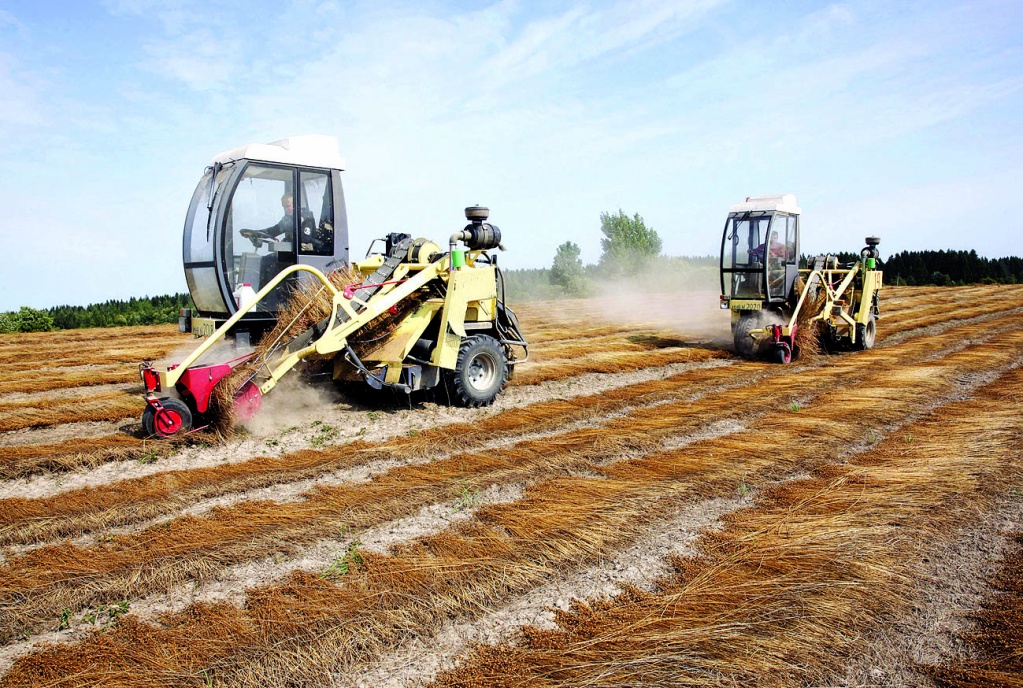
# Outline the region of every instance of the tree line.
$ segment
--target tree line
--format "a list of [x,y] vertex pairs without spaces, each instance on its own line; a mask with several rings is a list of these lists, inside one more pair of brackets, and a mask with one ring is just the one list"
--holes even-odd
[[[640,285],[655,283],[659,291],[698,288],[714,288],[717,284],[718,256],[678,257],[661,255],[662,239],[637,213],[630,217],[621,210],[616,214],[602,212],[600,229],[602,254],[597,264],[584,266],[579,245],[569,241],[558,246],[551,268],[504,270],[506,294],[514,301],[588,296],[598,293],[602,284],[619,284],[625,280]],[[181,308],[194,308],[189,294],[179,293],[172,295],[114,300],[87,306],[64,305],[42,310],[23,307],[17,312],[0,313],[0,333],[43,331],[64,329],[176,323]],[[981,283],[1023,284],[1023,258],[1013,256],[990,259],[978,256],[977,251],[903,251],[878,262],[888,284],[949,286]],[[858,254],[841,252],[835,254],[841,263],[858,260]],[[801,263],[804,268],[809,257],[803,256]]]
[[696,288],[703,289],[713,288],[717,283],[718,258],[711,256],[666,256],[661,253],[663,242],[657,232],[637,213],[630,216],[620,209],[617,213],[604,212],[600,215],[601,255],[596,265],[584,265],[581,259],[581,248],[570,240],[558,246],[551,268],[546,272],[549,283],[555,288],[557,296],[584,297],[598,293],[604,288],[613,291],[628,282],[641,290],[655,283],[657,291],[677,291]]
[[[979,256],[975,250],[940,250],[936,251],[903,251],[886,259],[879,259],[878,265],[884,272],[884,282],[893,285],[920,286],[961,286],[971,284],[1023,284],[1023,258],[1012,256],[990,259]],[[845,252],[833,253],[840,263],[850,263],[859,259],[859,254]],[[806,267],[812,261],[812,257],[803,255],[799,266]]]
[[971,284],[1012,284],[1023,283],[1023,258],[1013,256],[990,259],[978,256],[975,250],[966,251],[941,250],[937,251],[903,251],[888,258],[883,264],[886,281],[892,284],[948,286]]
[[0,313],[0,333],[32,332],[93,327],[109,327],[133,325],[147,325],[177,323],[180,308],[194,308],[190,296],[186,292],[171,295],[113,300],[86,306],[61,305],[46,309],[36,309],[22,306],[19,311]]

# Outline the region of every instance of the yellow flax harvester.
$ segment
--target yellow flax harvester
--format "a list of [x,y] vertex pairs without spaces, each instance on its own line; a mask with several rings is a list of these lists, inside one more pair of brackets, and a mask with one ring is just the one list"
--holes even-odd
[[882,271],[877,268],[879,237],[869,237],[857,260],[841,265],[835,256],[817,256],[808,268],[799,269],[800,213],[793,194],[751,197],[730,207],[722,238],[720,269],[721,286],[720,307],[731,311],[731,327],[736,351],[747,358],[767,357],[780,363],[787,363],[799,354],[797,334],[801,328],[816,333],[824,349],[829,352],[871,349],[875,341],[877,320],[880,316],[878,294],[882,287]]
[[[426,239],[396,232],[373,242],[365,259],[355,263],[355,279],[339,286],[334,269],[352,269],[348,261],[348,228],[340,177],[344,164],[333,136],[302,136],[267,144],[251,144],[215,156],[196,188],[184,227],[184,267],[195,310],[181,313],[180,327],[206,339],[180,363],[158,368],[148,361],[139,366],[146,391],[142,422],[145,433],[168,438],[210,424],[226,391],[216,385],[232,385],[225,398],[234,401],[230,413],[237,422],[250,419],[283,376],[297,367],[313,366],[338,381],[356,381],[377,389],[388,387],[405,393],[439,387],[438,399],[469,407],[490,405],[504,388],[517,363],[528,359],[528,348],[513,312],[505,305],[502,275],[492,249],[503,248],[500,229],[488,222],[489,209],[475,205],[464,210],[468,225],[451,235],[446,249]],[[296,296],[329,301],[329,315],[298,331],[290,325],[307,314]],[[518,347],[527,358],[517,358]]]

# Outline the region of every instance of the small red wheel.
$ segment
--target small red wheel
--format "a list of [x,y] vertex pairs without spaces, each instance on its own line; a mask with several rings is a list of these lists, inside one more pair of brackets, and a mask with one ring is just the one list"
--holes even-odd
[[156,409],[148,405],[142,416],[143,429],[149,435],[156,435],[163,438],[168,438],[182,434],[190,430],[192,425],[192,414],[188,406],[181,401],[173,398],[159,399],[160,408]]

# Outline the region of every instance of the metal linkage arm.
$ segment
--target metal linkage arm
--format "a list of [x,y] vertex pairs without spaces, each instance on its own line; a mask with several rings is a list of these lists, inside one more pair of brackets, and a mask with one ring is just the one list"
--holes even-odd
[[[265,394],[275,387],[278,381],[301,360],[312,355],[327,355],[341,351],[347,347],[347,337],[360,329],[408,297],[418,289],[447,272],[447,259],[443,258],[420,270],[418,274],[406,280],[398,286],[384,293],[378,293],[367,301],[363,310],[357,313],[346,303],[347,299],[343,293],[334,289],[333,311],[326,329],[320,337],[306,346],[288,354],[269,366],[269,376],[260,386],[260,391]],[[339,308],[343,310],[350,316],[347,321],[339,323],[337,317]]]
[[[814,270],[809,273],[788,325],[790,329],[797,321],[806,297],[813,284],[814,275],[826,291],[827,301],[824,312],[828,311],[835,300],[841,297],[854,278],[860,267],[858,262],[854,267],[846,271],[839,271],[827,269],[821,270]],[[833,289],[830,283],[825,277],[825,273],[832,274],[838,272],[843,272],[847,273],[837,288]],[[820,314],[813,319],[824,317]]]
[[306,265],[296,264],[289,267],[279,273],[258,292],[252,302],[241,308],[211,335],[194,351],[174,369],[160,374],[165,376],[164,384],[168,387],[174,387],[183,373],[206,353],[216,343],[224,338],[226,334],[243,316],[249,312],[288,276],[297,272],[308,272],[315,276],[331,293],[336,298],[339,292],[322,273],[315,268]]

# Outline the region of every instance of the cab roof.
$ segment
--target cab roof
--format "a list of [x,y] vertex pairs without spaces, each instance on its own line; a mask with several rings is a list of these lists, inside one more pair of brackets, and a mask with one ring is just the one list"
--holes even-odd
[[212,159],[211,163],[225,163],[230,161],[244,159],[301,166],[344,170],[345,161],[340,153],[337,139],[333,136],[315,134],[291,137],[265,144],[249,144],[220,153]]
[[798,215],[802,212],[796,204],[795,194],[778,194],[780,195],[750,196],[743,202],[730,206],[729,213],[738,213],[762,211],[775,211]]

